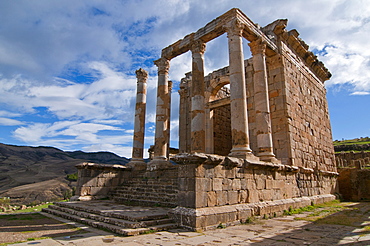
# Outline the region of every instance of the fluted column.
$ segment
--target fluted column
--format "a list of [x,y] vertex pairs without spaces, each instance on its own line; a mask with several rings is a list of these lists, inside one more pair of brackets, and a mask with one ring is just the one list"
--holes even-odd
[[253,156],[251,153],[249,142],[248,123],[247,107],[246,88],[244,65],[244,59],[242,43],[242,38],[243,24],[236,20],[231,23],[227,26],[227,30],[229,54],[229,63],[230,93],[231,119],[232,141],[232,147],[230,155],[241,158],[245,158]]
[[137,83],[137,91],[136,100],[134,129],[133,144],[132,154],[132,158],[128,166],[134,167],[136,169],[146,169],[146,164],[143,159],[144,140],[145,124],[146,103],[147,81],[148,76],[148,72],[141,68],[136,71]]
[[192,71],[191,108],[191,152],[198,152],[205,153],[205,103],[204,94],[205,90],[204,79],[204,55],[206,44],[198,39],[192,46]]
[[254,84],[254,103],[256,114],[256,126],[257,142],[258,152],[257,156],[264,161],[271,161],[276,160],[273,151],[272,135],[271,122],[269,102],[267,73],[265,52],[266,48],[266,44],[259,39],[248,44],[250,47],[253,57],[254,78],[253,76]]
[[162,57],[154,62],[158,69],[158,79],[157,94],[156,117],[155,140],[153,161],[167,161],[167,155],[168,143],[167,132],[169,117],[169,99],[168,82],[169,60]]

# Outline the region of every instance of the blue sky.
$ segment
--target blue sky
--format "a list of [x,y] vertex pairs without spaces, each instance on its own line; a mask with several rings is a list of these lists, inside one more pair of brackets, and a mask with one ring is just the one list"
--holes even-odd
[[[61,1],[51,0],[1,0],[0,7],[0,142],[7,144],[41,146],[52,146],[65,150],[110,151],[122,156],[131,157],[131,151],[136,83],[135,70],[141,67],[149,71],[147,116],[146,147],[153,144],[157,70],[152,61],[160,57],[161,49],[203,26],[208,22],[234,7],[240,8],[254,22],[264,26],[279,18],[288,19],[288,30],[297,29],[301,37],[331,72],[333,76],[326,84],[334,140],[370,136],[370,3],[365,0],[314,0],[310,1],[300,0],[223,0],[201,1],[197,0],[135,1],[113,0],[108,1],[100,0]],[[172,98],[171,144],[176,148],[178,136],[178,85],[180,80],[191,68],[191,57],[188,53],[171,60],[170,78],[174,83]],[[227,65],[227,40],[225,35],[207,44],[205,59],[206,73]],[[246,41],[244,47],[246,59],[251,56]]]

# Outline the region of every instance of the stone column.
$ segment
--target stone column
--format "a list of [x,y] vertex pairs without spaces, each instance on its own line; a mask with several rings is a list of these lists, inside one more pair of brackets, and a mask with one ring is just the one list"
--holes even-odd
[[254,157],[250,148],[249,142],[248,121],[247,109],[246,86],[244,64],[244,59],[242,43],[243,24],[236,20],[232,22],[227,26],[227,30],[229,53],[229,63],[230,95],[231,119],[232,141],[232,147],[230,155],[231,156],[247,159]]
[[269,102],[268,89],[267,73],[265,52],[266,48],[266,44],[261,41],[263,40],[259,39],[248,44],[250,47],[253,56],[254,80],[253,82],[254,86],[254,97],[256,116],[256,126],[257,142],[258,152],[257,156],[264,161],[275,161],[276,159],[273,150],[272,135],[271,122]]
[[212,110],[208,107],[207,106],[205,110],[206,120],[206,128],[205,145],[205,149],[206,153],[211,154],[215,153],[214,152],[214,137],[213,118],[213,110]]
[[153,170],[157,169],[168,163],[167,155],[168,145],[167,131],[169,118],[169,110],[170,106],[169,103],[168,80],[169,62],[170,61],[163,57],[153,62],[158,66],[158,77],[157,94],[156,117],[155,139],[153,160],[149,164],[148,169]]
[[191,153],[198,152],[205,153],[205,101],[204,94],[205,90],[204,79],[204,55],[206,44],[199,40],[194,42],[191,49],[192,53],[192,77],[191,100]]
[[187,152],[187,115],[188,110],[187,105],[188,105],[187,100],[188,86],[187,81],[184,77],[181,81],[180,86],[180,90],[178,91],[180,96],[179,121],[179,153],[183,153]]
[[137,91],[136,100],[134,130],[133,143],[132,158],[128,166],[141,170],[146,169],[146,164],[143,159],[144,140],[145,124],[146,103],[147,81],[148,76],[148,72],[141,68],[136,71],[137,83]]
[[172,81],[168,81],[168,106],[169,104],[168,111],[168,117],[166,133],[167,143],[167,159],[169,159],[170,151],[170,132],[171,126],[170,128],[171,120],[171,101],[172,85],[173,85]]

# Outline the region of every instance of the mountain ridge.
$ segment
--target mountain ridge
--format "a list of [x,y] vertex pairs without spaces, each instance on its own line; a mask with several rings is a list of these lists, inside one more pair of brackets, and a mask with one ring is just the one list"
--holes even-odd
[[[105,164],[116,164],[125,165],[129,162],[128,158],[122,157],[110,152],[94,152],[72,151],[64,151],[54,147],[44,146],[40,146],[36,147],[11,145],[0,143],[0,197],[17,197],[18,201],[24,198],[25,202],[29,202],[37,197],[42,197],[43,200],[47,200],[48,195],[43,194],[52,194],[50,196],[54,201],[58,196],[62,199],[61,195],[63,190],[72,189],[73,184],[69,181],[65,179],[66,175],[78,172],[74,166],[82,162],[91,162]],[[49,187],[45,187],[42,182],[53,180],[54,184],[52,190],[47,191]],[[22,189],[22,186],[33,184],[32,195],[29,194],[31,190]],[[57,186],[63,187],[56,192],[55,191]],[[38,189],[38,183],[41,183]]]

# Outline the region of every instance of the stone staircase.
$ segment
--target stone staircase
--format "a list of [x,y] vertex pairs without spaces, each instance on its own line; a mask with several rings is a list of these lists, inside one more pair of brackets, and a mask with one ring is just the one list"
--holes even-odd
[[70,220],[86,224],[90,226],[111,231],[118,234],[126,236],[130,236],[157,231],[172,229],[178,226],[167,216],[170,208],[160,207],[152,207],[130,206],[119,204],[113,201],[88,201],[60,202],[43,209],[43,212],[49,213]]
[[177,197],[178,193],[177,180],[164,180],[142,179],[134,179],[123,182],[120,186],[110,193],[110,197],[114,200],[118,202],[128,202],[131,204],[137,204],[153,206],[158,205],[170,207],[175,207],[177,203]]

